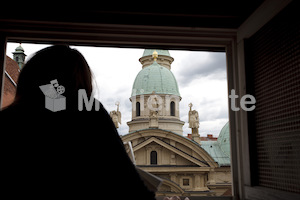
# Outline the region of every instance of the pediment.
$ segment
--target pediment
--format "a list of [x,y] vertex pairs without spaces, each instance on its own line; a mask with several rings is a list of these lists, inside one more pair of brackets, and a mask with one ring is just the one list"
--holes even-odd
[[138,144],[133,147],[133,152],[137,152],[138,151],[144,147],[146,147],[152,144],[152,145],[155,144],[160,146],[170,151],[175,154],[175,155],[187,160],[189,164],[190,163],[191,163],[200,167],[205,167],[209,166],[204,159],[201,159],[194,157],[188,153],[164,141],[157,137],[153,136]]
[[[136,131],[123,136],[122,137],[123,142],[128,142],[130,141],[135,149],[139,149],[145,147],[150,142],[154,142],[162,144],[163,143],[168,143],[164,145],[171,145],[175,149],[177,146],[177,150],[182,151],[189,155],[193,158],[193,157],[197,160],[202,161],[204,166],[214,167],[219,167],[218,163],[212,158],[210,154],[206,151],[197,143],[181,135],[172,132],[167,130],[159,129],[142,129],[137,131]],[[154,140],[152,137],[156,138],[158,140]],[[146,155],[140,155],[145,157]],[[135,152],[138,153],[140,152]]]

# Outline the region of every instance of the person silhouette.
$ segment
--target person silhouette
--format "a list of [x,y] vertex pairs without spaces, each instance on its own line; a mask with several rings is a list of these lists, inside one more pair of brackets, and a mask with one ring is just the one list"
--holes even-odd
[[78,106],[77,99],[79,89],[84,89],[88,97],[91,97],[93,88],[92,83],[92,73],[86,61],[80,52],[63,45],[55,45],[38,51],[24,66],[19,76],[17,89],[15,99],[11,106],[7,108],[10,111],[24,111],[24,110],[33,112],[36,111],[43,111],[48,112],[49,110],[45,108],[45,95],[40,90],[40,86],[51,83],[53,80],[57,80],[65,89],[64,95],[66,98],[66,111],[78,111]]
[[[28,197],[32,199],[51,198],[104,198],[109,197],[115,199],[138,199],[155,200],[155,194],[148,190],[126,152],[122,141],[109,115],[101,103],[99,109],[78,111],[78,90],[84,90],[89,98],[92,94],[92,73],[86,61],[80,52],[67,46],[61,45],[56,45],[40,50],[24,65],[19,77],[15,101],[8,107],[0,112],[2,128],[8,128],[1,135],[1,141],[5,141],[2,147],[3,151],[1,159],[3,191],[12,198]],[[58,89],[58,84],[62,86],[58,93],[63,93],[66,100],[66,109],[58,112],[53,112],[45,107],[45,96],[39,86],[50,84],[50,89]]]

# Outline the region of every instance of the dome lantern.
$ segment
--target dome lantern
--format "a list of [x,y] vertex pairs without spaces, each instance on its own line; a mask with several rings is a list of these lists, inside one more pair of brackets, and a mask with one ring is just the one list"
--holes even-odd
[[174,60],[175,59],[171,57],[169,52],[168,50],[150,49],[145,49],[143,55],[139,60],[142,65],[142,68],[144,68],[153,64],[154,60],[153,53],[155,53],[156,58],[156,62],[160,65],[170,70],[171,69],[171,65]]

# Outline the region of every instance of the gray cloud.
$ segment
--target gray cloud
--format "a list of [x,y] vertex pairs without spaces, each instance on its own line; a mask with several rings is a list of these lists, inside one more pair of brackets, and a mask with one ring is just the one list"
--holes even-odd
[[182,66],[176,73],[177,80],[178,82],[181,86],[185,86],[189,84],[192,80],[204,77],[208,77],[208,76],[212,79],[226,79],[226,54],[224,53],[210,53],[204,63],[203,61],[204,60],[199,58],[199,54],[195,53],[191,53],[182,60],[181,59],[180,65]]

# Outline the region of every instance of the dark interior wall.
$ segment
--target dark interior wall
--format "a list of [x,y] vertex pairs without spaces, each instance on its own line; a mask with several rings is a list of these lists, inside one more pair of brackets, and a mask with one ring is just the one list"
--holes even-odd
[[300,21],[294,19],[299,19],[300,15],[295,2],[293,2],[262,28],[245,43],[247,76],[248,93],[255,95],[256,101],[256,107],[255,111],[249,113],[249,132],[250,146],[252,154],[252,175],[253,185],[261,186],[291,192],[300,193],[300,124]]
[[140,25],[163,26],[190,27],[223,28],[238,28],[243,22],[264,0],[231,0],[227,1],[221,0],[211,0],[209,1],[187,1],[169,2],[165,1],[131,2],[127,1],[107,2],[84,1],[61,4],[61,2],[52,1],[41,3],[33,2],[35,3],[28,2],[18,5],[14,2],[10,3],[6,2],[1,3],[4,9],[0,11],[0,19],[28,20],[41,21],[71,22],[80,23],[107,24]]

